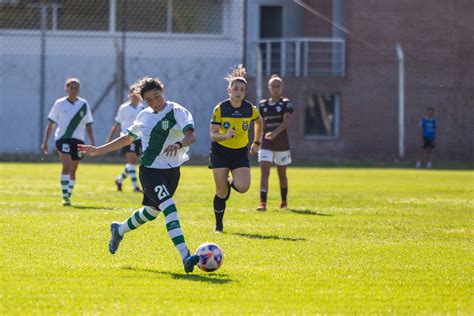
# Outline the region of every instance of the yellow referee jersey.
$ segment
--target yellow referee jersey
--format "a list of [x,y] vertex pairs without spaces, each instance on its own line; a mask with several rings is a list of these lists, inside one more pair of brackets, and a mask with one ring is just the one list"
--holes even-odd
[[235,149],[247,146],[249,140],[248,135],[248,131],[250,126],[250,122],[259,118],[259,112],[255,106],[248,101],[244,100],[239,108],[234,108],[231,104],[229,99],[219,103],[214,109],[213,116],[210,124],[215,124],[220,126],[219,133],[225,133],[230,129],[234,129],[236,133],[232,138],[217,142],[221,145],[226,147]]

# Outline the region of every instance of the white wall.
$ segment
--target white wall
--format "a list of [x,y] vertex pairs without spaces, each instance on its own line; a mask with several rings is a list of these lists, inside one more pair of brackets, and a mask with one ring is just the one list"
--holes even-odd
[[[126,46],[126,81],[130,83],[143,76],[160,77],[164,83],[166,97],[187,107],[194,116],[198,141],[191,149],[192,154],[207,155],[209,144],[209,124],[213,107],[222,99],[226,98],[226,82],[222,79],[232,66],[242,62],[243,58],[243,1],[229,1],[226,11],[224,34],[220,36],[131,33],[127,35]],[[40,65],[40,35],[38,31],[10,31],[0,30],[0,133],[5,141],[0,142],[0,153],[39,153],[39,133],[43,134],[39,127]],[[47,115],[54,101],[58,98],[64,96],[64,80],[69,77],[77,77],[81,79],[81,96],[89,101],[91,107],[95,104],[113,78],[116,68],[116,47],[114,35],[106,32],[56,32],[47,32],[46,51],[46,106],[43,121],[46,126]],[[115,99],[115,90],[111,90],[104,102],[94,114],[94,129],[97,143],[102,145],[110,129],[118,104]],[[54,145],[51,136],[50,147]]]

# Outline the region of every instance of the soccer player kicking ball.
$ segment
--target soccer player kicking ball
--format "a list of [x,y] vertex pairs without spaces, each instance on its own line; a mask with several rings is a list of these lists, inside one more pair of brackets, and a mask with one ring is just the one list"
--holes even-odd
[[121,223],[115,222],[111,223],[111,238],[109,242],[109,250],[112,255],[116,252],[123,238],[124,234],[139,227],[147,222],[155,219],[162,211],[165,217],[166,228],[170,237],[180,254],[186,273],[192,272],[199,259],[198,255],[191,255],[185,241],[179,222],[177,208],[172,197],[178,186],[180,175],[180,165],[189,159],[187,153],[189,146],[195,142],[194,123],[191,113],[179,104],[164,99],[164,87],[159,79],[145,77],[137,82],[135,86],[143,99],[149,106],[139,114],[133,124],[128,129],[128,133],[100,147],[85,145],[79,146],[81,153],[92,156],[101,155],[129,145],[137,138],[141,138],[143,150],[139,172],[143,193],[142,207],[137,209],[128,219]]

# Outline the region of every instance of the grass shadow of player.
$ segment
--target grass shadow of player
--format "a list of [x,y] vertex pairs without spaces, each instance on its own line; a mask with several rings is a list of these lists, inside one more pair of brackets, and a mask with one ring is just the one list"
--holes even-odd
[[100,210],[114,210],[114,208],[101,206],[87,205],[70,205],[66,207],[77,209],[83,209]]
[[297,237],[296,238],[292,237],[284,237],[273,235],[252,234],[249,233],[229,233],[229,234],[247,238],[256,239],[269,239],[276,240],[291,241],[295,242],[296,241],[303,241],[307,240],[305,238]]
[[177,273],[162,271],[146,268],[133,267],[129,266],[122,267],[123,270],[143,272],[158,274],[168,276],[173,279],[184,280],[190,280],[200,282],[204,282],[216,284],[224,284],[232,282],[232,280],[228,278],[226,274],[220,273],[209,273],[205,275],[199,274],[186,274],[185,272],[181,273]]
[[306,209],[302,210],[296,209],[292,209],[288,208],[287,210],[288,210],[293,213],[301,215],[305,215],[320,216],[335,216],[332,214],[323,213],[311,210]]

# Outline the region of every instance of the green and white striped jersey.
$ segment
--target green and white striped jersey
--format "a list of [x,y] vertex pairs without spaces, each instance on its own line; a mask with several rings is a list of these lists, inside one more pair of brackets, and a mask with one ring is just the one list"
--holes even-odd
[[132,126],[127,129],[129,134],[135,138],[141,137],[143,152],[141,158],[141,164],[149,168],[164,169],[178,167],[189,159],[188,153],[189,147],[184,147],[178,150],[176,156],[166,156],[162,152],[167,146],[183,139],[184,133],[190,129],[194,129],[194,124],[192,116],[190,112],[182,106],[174,102],[167,101],[162,111],[156,112],[149,107],[140,112],[136,118]]
[[86,100],[79,97],[75,102],[70,101],[67,97],[63,97],[55,101],[55,102],[48,116],[48,120],[58,125],[55,132],[55,140],[64,139],[70,139],[72,138],[84,141],[84,137],[85,125],[94,123],[91,111]]

